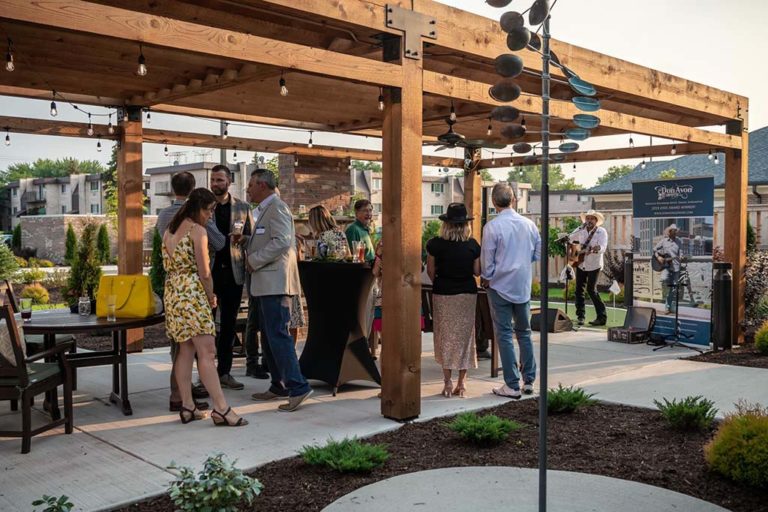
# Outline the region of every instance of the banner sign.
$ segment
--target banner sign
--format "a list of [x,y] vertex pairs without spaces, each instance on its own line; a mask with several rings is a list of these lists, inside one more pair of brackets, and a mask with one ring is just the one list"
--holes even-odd
[[647,182],[633,182],[633,218],[640,218],[664,217],[668,218],[683,217],[709,217],[714,215],[714,178],[689,178]]
[[633,285],[635,305],[653,307],[657,312],[657,320],[653,331],[672,341],[695,345],[709,346],[711,333],[712,256],[714,251],[714,177],[684,178],[633,183]]

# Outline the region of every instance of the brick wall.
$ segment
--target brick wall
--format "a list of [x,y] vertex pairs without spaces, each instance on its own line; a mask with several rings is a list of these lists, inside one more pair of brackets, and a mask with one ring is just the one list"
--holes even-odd
[[282,199],[287,203],[294,213],[299,212],[299,205],[304,205],[307,212],[311,208],[321,204],[333,211],[339,206],[348,207],[353,192],[350,180],[349,159],[298,156],[298,165],[294,167],[294,155],[279,155],[278,161],[279,165],[280,179],[279,187]]
[[[92,221],[98,225],[107,224],[112,250],[112,255],[116,257],[117,249],[117,235],[115,222],[103,215],[47,215],[45,216],[24,216],[20,217],[22,234],[22,247],[29,247],[37,249],[37,257],[51,260],[55,263],[63,265],[67,225],[71,223],[76,234],[79,238],[86,224]],[[144,240],[143,244],[145,248],[151,248],[153,232],[156,222],[157,216],[144,216]]]

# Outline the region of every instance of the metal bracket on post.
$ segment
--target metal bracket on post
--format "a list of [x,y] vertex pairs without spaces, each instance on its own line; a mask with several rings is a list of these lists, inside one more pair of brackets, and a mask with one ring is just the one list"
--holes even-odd
[[122,107],[118,107],[117,112],[117,119],[118,123],[122,123],[123,119],[127,116],[128,121],[140,121],[142,116],[142,107],[138,106],[127,105]]
[[421,37],[436,40],[437,36],[436,19],[421,13],[390,4],[386,4],[386,26],[404,32],[404,48],[403,55],[407,58],[419,60],[423,57],[422,50]]

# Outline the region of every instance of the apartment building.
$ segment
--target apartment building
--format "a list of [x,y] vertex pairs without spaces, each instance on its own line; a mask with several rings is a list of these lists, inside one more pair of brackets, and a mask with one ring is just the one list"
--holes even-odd
[[58,215],[65,214],[89,214],[98,215],[104,212],[104,195],[103,180],[101,174],[74,174],[66,177],[38,178],[24,178],[10,183],[3,188],[2,201],[4,206],[0,207],[2,230],[8,230],[12,229],[18,224],[20,216]]

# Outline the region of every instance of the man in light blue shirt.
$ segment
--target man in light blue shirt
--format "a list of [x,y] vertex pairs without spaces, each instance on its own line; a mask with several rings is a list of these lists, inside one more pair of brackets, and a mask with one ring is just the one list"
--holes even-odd
[[536,371],[536,365],[531,337],[530,318],[530,301],[533,267],[533,262],[538,261],[541,255],[541,236],[535,224],[515,211],[517,201],[512,187],[507,183],[497,183],[492,190],[492,202],[498,213],[497,217],[487,223],[483,230],[481,258],[481,284],[487,290],[494,327],[503,367],[505,384],[493,390],[494,394],[516,399],[521,397],[520,381],[521,373],[518,366],[512,335],[514,329],[520,349],[520,359],[523,381],[522,392],[532,394]]

